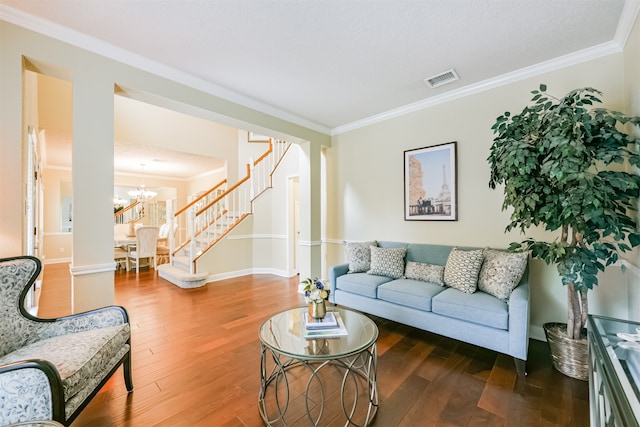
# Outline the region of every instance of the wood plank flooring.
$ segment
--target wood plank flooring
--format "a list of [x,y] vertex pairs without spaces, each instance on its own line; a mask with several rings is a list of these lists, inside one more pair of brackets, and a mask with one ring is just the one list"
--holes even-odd
[[[115,302],[126,307],[131,317],[134,392],[127,395],[121,368],[73,423],[71,427],[152,426],[178,426],[255,427],[263,425],[257,405],[259,387],[260,351],[257,329],[270,315],[304,302],[297,292],[298,278],[286,279],[269,275],[253,275],[212,283],[197,289],[181,289],[158,277],[154,270],[144,270],[138,275],[133,272],[116,271]],[[517,377],[512,357],[374,317],[379,328],[378,351],[378,387],[380,406],[374,425],[380,427],[411,426],[589,426],[587,383],[566,377],[552,368],[545,343],[531,340],[527,377]],[[45,265],[40,307],[41,317],[52,317],[70,313],[70,282],[67,264]],[[323,426],[344,425],[330,418]],[[298,426],[309,425],[303,420],[291,424]]]

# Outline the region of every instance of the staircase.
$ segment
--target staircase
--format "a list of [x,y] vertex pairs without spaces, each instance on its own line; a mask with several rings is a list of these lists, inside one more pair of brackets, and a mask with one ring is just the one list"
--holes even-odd
[[200,195],[174,214],[168,209],[167,214],[167,222],[170,228],[169,238],[170,254],[170,263],[158,266],[158,272],[161,277],[182,288],[203,287],[210,273],[197,270],[197,261],[211,248],[252,213],[252,201],[263,192],[272,187],[272,175],[291,145],[286,141],[271,139],[268,150],[256,160],[249,163],[246,168],[246,176],[233,185],[229,187],[226,179]]
[[115,210],[114,208],[114,225],[121,224],[127,224],[141,220],[144,215],[144,204],[138,201],[136,201],[125,207],[119,204],[119,209]]

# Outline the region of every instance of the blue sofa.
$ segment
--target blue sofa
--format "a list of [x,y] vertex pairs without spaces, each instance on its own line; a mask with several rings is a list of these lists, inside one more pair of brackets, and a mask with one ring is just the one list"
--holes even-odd
[[[385,276],[369,274],[365,272],[349,273],[349,263],[330,267],[330,301],[335,304],[342,305],[383,318],[506,354],[514,357],[518,375],[526,375],[525,363],[527,358],[529,338],[529,301],[528,262],[521,280],[506,302],[479,290],[471,294],[436,284],[403,278],[395,279]],[[394,242],[376,242],[380,248],[406,248],[406,262],[411,261],[445,266],[453,246]],[[458,248],[465,250],[481,248]]]

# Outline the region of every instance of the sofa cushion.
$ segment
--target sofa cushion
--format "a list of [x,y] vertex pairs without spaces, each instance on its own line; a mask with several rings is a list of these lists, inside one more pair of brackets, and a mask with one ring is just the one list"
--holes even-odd
[[348,264],[349,262],[349,273],[367,272],[370,268],[371,254],[370,246],[377,246],[377,241],[368,241],[366,242],[345,242],[345,248]]
[[457,248],[453,248],[449,256],[445,266],[444,277],[445,284],[465,293],[474,293],[477,288],[477,283],[478,277],[483,261],[483,250],[461,250]]
[[65,402],[74,395],[92,378],[100,374],[104,377],[104,370],[112,368],[108,364],[116,353],[123,348],[128,348],[125,342],[129,339],[130,333],[129,324],[120,325],[67,334],[38,341],[14,351],[0,358],[0,365],[31,359],[43,359],[53,363],[60,375],[63,385]]
[[404,258],[406,253],[406,248],[381,248],[373,246],[371,248],[371,267],[367,274],[385,276],[390,277],[395,279],[403,277],[405,268]]
[[436,284],[412,279],[398,279],[383,284],[378,287],[378,299],[425,311],[431,311],[432,307],[432,297],[443,291],[444,288]]
[[484,251],[484,259],[478,280],[478,287],[479,289],[504,301],[508,300],[513,290],[519,283],[527,266],[528,256],[528,252],[513,253],[487,248]]
[[433,283],[444,287],[444,266],[432,264],[415,262],[413,261],[407,261],[404,276],[408,279],[413,279]]
[[361,295],[372,298],[376,298],[378,286],[393,279],[383,276],[370,275],[366,273],[355,273],[351,274],[347,274],[340,276],[336,279],[336,288],[348,292]]
[[448,288],[432,298],[432,311],[437,314],[471,322],[498,329],[508,330],[508,304],[490,295],[483,292],[477,292],[473,294],[464,293],[452,288]]
[[412,243],[407,246],[407,251],[406,260],[409,261],[421,262],[439,265],[445,265],[452,248],[452,246],[445,245],[423,244]]

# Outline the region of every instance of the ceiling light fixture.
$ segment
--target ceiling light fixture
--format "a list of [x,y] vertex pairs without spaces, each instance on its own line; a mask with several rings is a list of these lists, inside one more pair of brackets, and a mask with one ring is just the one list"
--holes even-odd
[[118,206],[123,207],[128,204],[129,204],[129,200],[123,199],[118,196],[115,196],[113,199],[114,206]]
[[450,69],[450,70],[428,78],[426,78],[423,80],[426,85],[432,88],[434,88],[450,83],[454,81],[459,80],[459,77],[454,69]]
[[[150,200],[154,198],[159,193],[152,191],[146,190],[144,183],[141,183],[137,189],[129,191],[128,195],[135,198],[138,202],[145,202]],[[144,168],[145,164],[141,163],[142,176],[144,176]]]

